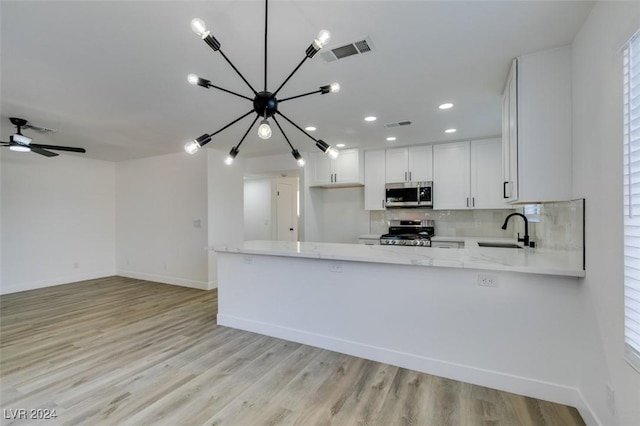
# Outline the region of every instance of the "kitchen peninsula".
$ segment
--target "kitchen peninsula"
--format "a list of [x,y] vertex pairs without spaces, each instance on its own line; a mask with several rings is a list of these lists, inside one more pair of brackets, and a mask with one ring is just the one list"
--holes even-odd
[[219,303],[218,324],[251,331],[467,382],[535,397],[575,405],[577,396],[572,370],[578,349],[571,342],[580,328],[579,289],[584,274],[582,253],[560,251],[479,247],[477,239],[464,238],[465,248],[455,249],[376,246],[303,242],[249,241],[237,246],[217,246]]

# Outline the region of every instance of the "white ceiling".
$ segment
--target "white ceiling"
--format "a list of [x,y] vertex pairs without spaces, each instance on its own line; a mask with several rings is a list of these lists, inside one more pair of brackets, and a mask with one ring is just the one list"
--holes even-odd
[[[249,90],[218,53],[212,52],[190,29],[191,18],[201,17],[221,43],[224,52],[258,91],[263,90],[264,2],[248,1],[0,1],[1,75],[1,137],[5,142],[14,130],[7,117],[22,117],[37,125],[59,130],[46,136],[25,130],[35,143],[80,146],[87,148],[86,158],[119,161],[182,151],[184,143],[204,133],[211,133],[253,108],[250,102],[223,92],[189,85],[185,77],[193,71],[217,85],[253,97]],[[512,57],[570,43],[588,15],[594,2],[578,1],[443,1],[270,1],[269,5],[269,91],[274,91],[300,60],[320,29],[327,28],[332,34],[330,48],[370,36],[376,51],[328,63],[319,54],[307,62],[277,96],[283,98],[317,89],[336,80],[343,88],[338,94],[316,95],[282,103],[279,110],[302,126],[316,125],[314,136],[331,144],[345,143],[347,147],[388,147],[499,135],[501,131],[501,94]],[[288,146],[274,125],[274,136],[268,141],[259,140],[254,127],[240,149],[241,155],[250,156],[290,152]],[[227,151],[238,142],[253,119],[253,115],[221,133],[209,144]],[[286,122],[279,119],[294,146],[301,151],[316,151],[313,142]],[[411,119],[411,126],[387,130],[383,124]],[[455,104],[454,108],[443,112],[436,107],[447,100]],[[377,115],[377,122],[364,123],[364,116]],[[451,136],[442,132],[451,126],[459,130]],[[395,143],[384,141],[388,135],[398,136]]]

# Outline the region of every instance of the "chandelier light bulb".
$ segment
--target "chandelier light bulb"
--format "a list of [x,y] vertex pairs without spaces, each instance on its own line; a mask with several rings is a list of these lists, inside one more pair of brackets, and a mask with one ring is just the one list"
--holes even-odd
[[191,28],[195,34],[196,33],[199,36],[203,38],[206,37],[207,31],[206,25],[205,25],[204,21],[198,18],[194,18],[191,22]]
[[234,161],[234,157],[233,157],[230,155],[229,155],[225,158],[224,163],[227,165],[232,165],[233,161]]
[[193,74],[189,74],[187,78],[188,82],[193,85],[197,85],[199,78],[197,75]]
[[18,152],[28,152],[32,150],[27,146],[15,145],[14,145],[10,145],[9,148],[10,150]]
[[339,154],[339,151],[332,147],[328,147],[330,148],[326,151],[326,153],[331,159],[335,159],[338,158]]
[[330,91],[333,93],[338,93],[340,90],[340,84],[336,82],[335,82],[330,85]]
[[260,123],[260,125],[258,128],[258,135],[260,138],[265,140],[270,138],[272,135],[272,131],[267,119],[263,119]]
[[187,143],[186,143],[184,147],[185,151],[189,154],[194,154],[199,150],[200,146],[196,141],[191,141]]
[[315,40],[319,48],[323,47],[327,44],[330,39],[330,35],[329,31],[325,30],[321,30],[318,35],[317,39]]

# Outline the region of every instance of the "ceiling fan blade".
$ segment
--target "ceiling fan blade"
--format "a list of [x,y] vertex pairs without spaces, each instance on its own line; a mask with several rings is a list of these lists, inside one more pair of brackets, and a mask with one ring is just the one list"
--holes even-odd
[[39,147],[36,147],[31,145],[30,147],[32,152],[34,152],[47,157],[51,157],[58,156],[59,154],[49,151],[46,150]]
[[52,132],[56,132],[57,130],[50,128],[42,127],[33,125],[29,123],[27,123],[22,127],[34,130],[40,133],[44,134]]
[[33,143],[29,146],[33,147],[45,149],[50,149],[55,150],[66,151],[71,152],[86,153],[86,150],[83,148],[72,147],[62,146],[51,145],[37,144],[33,144]]
[[9,146],[12,144],[9,142],[0,141],[0,145],[5,146]]

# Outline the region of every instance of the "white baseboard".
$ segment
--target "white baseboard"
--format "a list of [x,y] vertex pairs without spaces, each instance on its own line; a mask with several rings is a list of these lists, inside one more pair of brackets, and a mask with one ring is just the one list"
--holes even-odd
[[20,283],[12,285],[0,285],[0,294],[8,294],[54,286],[88,280],[108,277],[116,275],[115,271],[111,270],[109,271],[105,271],[82,274],[72,275],[37,281]]
[[538,380],[472,366],[453,363],[446,361],[369,345],[325,335],[316,334],[305,331],[222,314],[218,314],[217,321],[219,325],[231,327],[279,338],[384,363],[464,382],[576,407],[588,425],[598,425],[596,418],[582,397],[577,388]]
[[167,284],[175,285],[205,290],[210,290],[217,287],[217,283],[213,281],[199,281],[182,278],[139,272],[134,271],[118,270],[117,275],[124,277],[144,280]]
[[581,393],[579,388],[577,391],[577,401],[573,405],[578,411],[582,417],[584,421],[587,426],[601,426],[605,424],[600,420],[595,411],[583,396],[582,391]]

